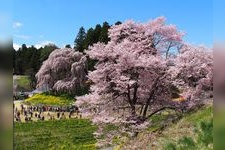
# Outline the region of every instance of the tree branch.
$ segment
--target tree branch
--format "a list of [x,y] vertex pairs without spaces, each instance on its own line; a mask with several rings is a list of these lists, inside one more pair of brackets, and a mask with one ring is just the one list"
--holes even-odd
[[166,59],[167,59],[169,51],[172,46],[172,42],[170,42],[168,47],[166,51]]
[[137,92],[138,86],[136,82],[134,88],[133,101],[133,105],[136,105],[137,99]]
[[146,117],[146,119],[151,117],[155,114],[166,109],[169,109],[176,110],[176,107],[166,106],[168,107],[163,107],[153,112],[149,115]]
[[115,95],[117,96],[112,99],[117,99],[119,97],[123,95],[124,95],[128,94],[125,92],[117,95]]
[[149,95],[149,97],[146,102],[145,105],[143,113],[143,116],[141,117],[145,118],[148,108],[148,107],[150,103],[150,101],[154,95],[154,93],[157,88],[157,86],[156,86],[159,78],[159,76],[154,82],[152,86],[152,87],[156,87],[155,90],[152,90]]

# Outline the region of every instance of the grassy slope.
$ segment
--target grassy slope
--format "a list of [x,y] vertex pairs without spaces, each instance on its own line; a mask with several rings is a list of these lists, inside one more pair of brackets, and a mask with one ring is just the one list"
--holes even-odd
[[95,145],[96,141],[94,138],[92,133],[96,130],[96,126],[91,125],[91,122],[87,120],[83,119],[74,119],[70,120],[50,121],[41,122],[21,123],[15,123],[14,126],[14,149],[18,150],[27,149],[33,150],[52,149],[72,149],[77,150],[84,149],[91,150],[95,149]]
[[[153,120],[156,119],[154,125],[154,120],[153,123],[153,127],[149,128],[145,131],[139,134],[138,137],[130,141],[123,146],[123,149],[146,149],[157,150],[168,149],[175,150],[180,148],[167,148],[168,144],[172,144],[176,146],[184,137],[191,137],[192,140],[196,143],[198,143],[197,148],[202,147],[202,145],[198,145],[200,143],[196,140],[198,140],[198,136],[196,133],[196,129],[200,126],[201,122],[206,122],[206,123],[210,122],[213,117],[212,107],[212,103],[210,106],[206,106],[195,112],[193,112],[189,114],[185,114],[183,118],[176,123],[170,125],[162,130],[163,131],[159,130],[155,132],[152,131],[159,129],[161,125],[159,124],[165,120],[165,116],[153,118]],[[207,149],[212,149],[212,144],[211,144],[209,145],[208,145]],[[207,147],[203,147],[204,150]],[[160,122],[160,119],[164,119],[162,120]],[[158,125],[156,125],[157,123],[158,121]],[[200,144],[202,144],[201,141]]]
[[[213,142],[209,145],[205,146],[203,142],[204,138],[205,135],[199,139],[200,134],[206,134],[207,138],[208,138],[212,137],[212,129],[210,125],[207,133],[204,133],[199,130],[201,130],[200,125],[203,123],[209,124],[213,117],[212,106],[207,106],[209,107],[202,108],[202,109],[192,113],[193,114],[188,114],[176,124],[164,131],[163,133],[158,140],[159,145],[163,147],[165,149],[170,149],[174,146],[167,146],[172,144],[176,146],[176,149],[183,149],[178,147],[184,147],[186,146],[181,146],[182,141],[184,141],[184,144],[190,145],[188,149],[201,149],[205,150],[209,149],[213,149]],[[195,144],[192,145],[196,147],[191,148],[192,142],[192,141],[191,141],[187,139],[190,138]],[[187,144],[188,140],[190,144]],[[211,134],[211,135],[207,135],[207,134]],[[200,133],[197,132],[202,132]],[[202,140],[200,141],[197,140]]]
[[54,105],[58,106],[69,105],[74,102],[75,99],[72,98],[68,96],[63,95],[61,96],[57,96],[45,94],[35,94],[35,95],[25,100],[25,103],[33,105],[43,104],[44,105]]
[[214,141],[213,145],[215,150],[224,150],[225,148],[225,141],[224,143],[225,135],[225,119],[224,114],[225,116],[225,109],[224,111],[225,106],[224,103],[220,102],[221,103],[215,104],[217,105],[213,107],[215,108],[214,110],[213,127],[213,135]]
[[16,79],[15,80],[17,81],[15,81],[19,88],[19,89],[23,90],[28,91],[32,90],[30,86],[30,82],[31,82],[29,77],[27,76],[20,76]]

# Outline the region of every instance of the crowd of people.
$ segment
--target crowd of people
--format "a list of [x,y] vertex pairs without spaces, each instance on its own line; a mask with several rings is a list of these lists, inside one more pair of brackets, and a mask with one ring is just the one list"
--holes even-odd
[[69,106],[48,106],[44,105],[34,106],[26,106],[22,104],[20,104],[19,108],[15,107],[15,104],[14,107],[14,121],[20,122],[24,119],[25,122],[37,120],[41,121],[48,120],[62,119],[71,118],[82,118],[82,117],[79,111],[78,107],[74,106],[75,105]]

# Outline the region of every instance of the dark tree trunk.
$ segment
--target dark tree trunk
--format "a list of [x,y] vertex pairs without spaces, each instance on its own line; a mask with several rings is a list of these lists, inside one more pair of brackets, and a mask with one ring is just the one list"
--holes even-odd
[[152,87],[153,89],[155,86],[155,89],[151,91],[151,94],[150,92],[149,97],[146,102],[145,105],[142,117],[145,118],[147,113],[147,112],[150,102],[154,95],[155,91],[157,88],[157,82],[159,78],[157,78],[153,84]]
[[128,84],[127,88],[128,94],[127,93],[128,99],[128,101],[131,108],[131,115],[132,117],[136,117],[136,107],[135,107],[137,100],[137,89],[138,87],[136,83],[134,87],[133,99],[131,99],[130,87]]
[[133,104],[133,100],[131,100],[130,91],[130,87],[128,84],[127,88],[128,94],[127,92],[128,102],[129,103],[131,110],[131,115],[134,116],[135,116],[136,112],[135,110],[135,106]]
[[137,93],[138,87],[137,83],[135,83],[133,97],[133,105],[136,105],[137,99]]
[[143,107],[144,109],[144,104],[141,106],[140,115],[142,115]]
[[136,115],[136,110],[134,105],[131,105],[131,114],[134,118]]

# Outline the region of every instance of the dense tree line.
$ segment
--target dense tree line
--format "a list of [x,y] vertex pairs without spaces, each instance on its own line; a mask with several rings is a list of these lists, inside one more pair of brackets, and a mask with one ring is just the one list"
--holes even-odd
[[20,49],[16,51],[14,48],[13,53],[13,74],[18,75],[26,75],[30,76],[32,82],[31,87],[34,88],[35,88],[36,83],[35,74],[37,73],[41,66],[43,61],[45,61],[48,57],[51,52],[57,48],[58,48],[57,46],[53,44],[49,44],[45,46],[38,49],[37,48],[33,46],[29,47],[26,46],[26,44],[23,44]]
[[[89,46],[93,45],[93,44],[98,42],[102,42],[106,44],[107,44],[110,39],[109,40],[108,34],[108,30],[110,27],[109,23],[107,22],[103,22],[102,26],[99,24],[96,25],[95,28],[89,28],[86,32],[83,26],[80,28],[76,38],[75,37],[74,45],[74,49],[78,50],[80,52],[84,52],[85,49],[88,49]],[[121,22],[117,22],[116,24],[121,24]]]

